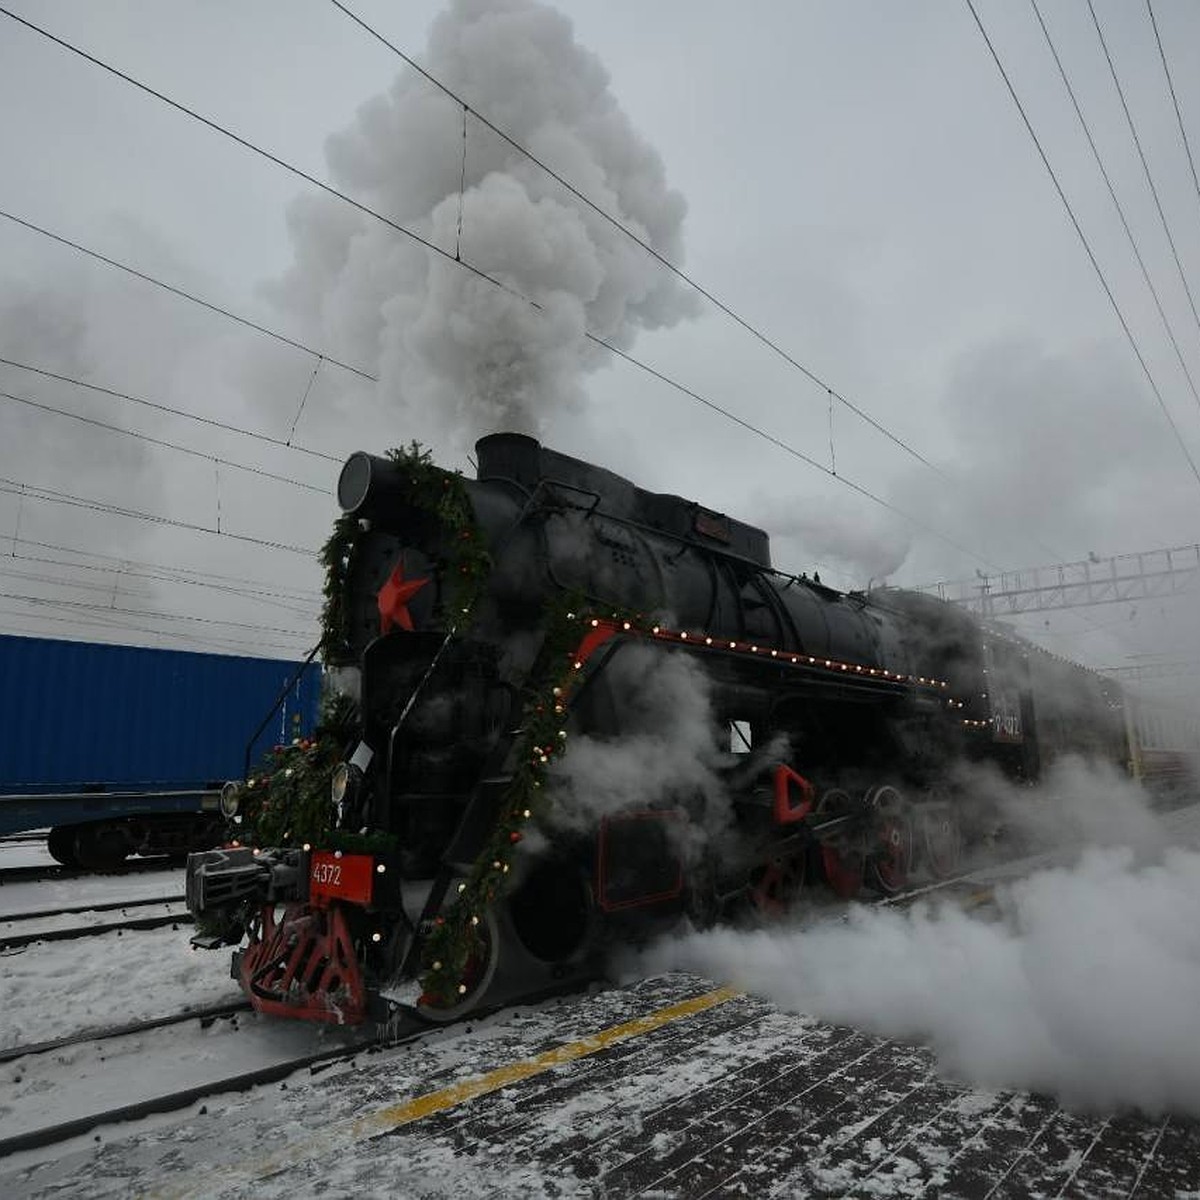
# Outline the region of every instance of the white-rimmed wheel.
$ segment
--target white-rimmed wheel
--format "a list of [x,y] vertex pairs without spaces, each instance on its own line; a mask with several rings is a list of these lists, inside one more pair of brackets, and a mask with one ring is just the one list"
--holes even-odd
[[888,895],[895,895],[908,885],[913,863],[913,836],[909,808],[898,788],[890,785],[881,785],[868,790],[865,803],[871,813],[871,832],[869,836],[868,871],[869,882],[880,891]]
[[938,879],[946,879],[957,873],[960,868],[962,853],[962,831],[956,810],[948,801],[920,805],[917,824],[925,863],[931,875]]
[[493,908],[489,907],[482,915],[476,931],[477,938],[475,951],[468,959],[460,982],[458,999],[445,1004],[433,1004],[421,999],[416,1004],[417,1011],[424,1019],[438,1023],[449,1023],[460,1019],[474,1010],[487,993],[494,977],[499,959],[501,939]]

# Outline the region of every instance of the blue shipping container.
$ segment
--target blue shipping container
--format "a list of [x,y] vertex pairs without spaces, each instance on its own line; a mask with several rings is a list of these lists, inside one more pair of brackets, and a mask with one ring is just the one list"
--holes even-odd
[[[62,792],[101,787],[105,790],[187,790],[242,777],[247,742],[300,666],[298,662],[17,636],[0,635],[0,794]],[[252,765],[275,744],[312,733],[318,715],[321,675],[318,663],[306,666],[252,749]]]

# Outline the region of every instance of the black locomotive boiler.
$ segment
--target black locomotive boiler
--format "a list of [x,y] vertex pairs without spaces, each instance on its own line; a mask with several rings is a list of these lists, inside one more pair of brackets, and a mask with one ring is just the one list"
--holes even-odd
[[[190,857],[187,896],[209,945],[238,944],[233,972],[261,1011],[350,1024],[383,1013],[410,980],[419,1010],[443,1020],[592,976],[610,939],[644,935],[686,914],[699,923],[786,907],[805,887],[823,885],[841,896],[903,890],[913,878],[953,874],[968,827],[948,780],[954,762],[989,758],[1011,777],[1036,779],[1046,747],[1038,744],[1033,673],[1051,669],[1032,648],[931,597],[890,589],[843,594],[809,577],[775,570],[765,532],[678,496],[658,494],[515,433],[481,439],[476,480],[440,470],[419,452],[351,456],[338,482],[343,517],[329,546],[325,654],[339,693],[322,739],[279,749],[276,763],[236,788],[244,813],[241,844]],[[565,824],[555,809],[574,741],[619,754],[643,711],[629,691],[637,661],[686,664],[707,690],[708,761],[725,810],[718,835],[686,772],[649,795]],[[1119,692],[1092,673],[1064,666],[1081,698],[1060,721],[1121,758],[1126,752]],[[587,781],[574,773],[571,786],[586,799]]]

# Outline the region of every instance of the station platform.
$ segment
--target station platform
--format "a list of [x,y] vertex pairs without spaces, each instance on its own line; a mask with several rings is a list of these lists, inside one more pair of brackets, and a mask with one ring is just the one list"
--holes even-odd
[[362,1055],[337,1073],[301,1078],[148,1126],[108,1128],[98,1144],[0,1176],[4,1196],[327,1196],[484,1197],[920,1196],[1007,1197],[1050,1195],[1150,1197],[1200,1193],[1200,1124],[1187,1118],[1067,1113],[1049,1098],[1011,1091],[987,1092],[939,1075],[931,1051],[776,1009],[767,1002],[692,975],[678,973],[492,1016],[474,1025],[436,1031],[411,1044]]

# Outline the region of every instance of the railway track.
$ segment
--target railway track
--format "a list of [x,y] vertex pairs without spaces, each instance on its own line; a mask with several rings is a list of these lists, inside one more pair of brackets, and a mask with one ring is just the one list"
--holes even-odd
[[92,1042],[98,1042],[118,1037],[129,1036],[167,1027],[198,1021],[203,1028],[219,1019],[226,1018],[252,1009],[249,1002],[243,1000],[186,1010],[177,1014],[131,1022],[106,1029],[88,1029],[62,1037],[0,1049],[0,1066],[26,1057],[49,1053]]
[[[46,929],[0,933],[0,951],[20,948],[40,942],[64,941],[116,932],[148,930],[172,925],[191,924],[193,919],[185,910],[170,913],[130,918],[121,921],[69,927],[54,927]],[[19,917],[12,920],[29,919]]]
[[51,882],[67,881],[79,878],[93,878],[145,873],[167,870],[182,870],[183,866],[165,855],[148,858],[138,858],[126,861],[119,867],[111,871],[99,871],[65,867],[54,864],[25,865],[13,867],[0,867],[0,887],[7,883],[34,882],[44,881]]
[[[61,1120],[0,1139],[0,1159],[24,1151],[48,1147],[89,1132],[101,1126],[142,1119],[149,1116],[176,1111],[212,1097],[279,1082],[306,1068],[313,1074],[364,1054],[410,1041],[436,1028],[406,1014],[388,1028],[387,1038],[382,1038],[377,1027],[348,1043],[329,1046],[219,1078],[190,1084],[131,1102]],[[197,1021],[204,1027],[250,1010],[249,1002],[239,1001],[133,1023],[100,1031],[86,1031],[67,1037],[0,1051],[0,1063],[7,1063],[94,1043],[103,1043]]]
[[184,903],[185,899],[183,893],[167,896],[143,898],[87,904],[51,909],[26,911],[0,916],[0,923],[8,923],[25,920],[44,919],[87,912],[119,911],[129,908],[150,906],[156,904]]

